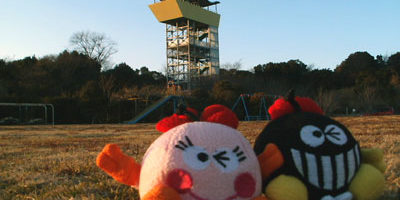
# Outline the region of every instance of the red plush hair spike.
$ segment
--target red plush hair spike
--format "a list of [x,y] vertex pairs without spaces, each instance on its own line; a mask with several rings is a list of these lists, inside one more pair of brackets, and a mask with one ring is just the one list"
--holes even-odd
[[161,132],[163,133],[175,127],[185,123],[192,122],[192,120],[186,115],[179,115],[175,113],[172,116],[166,117],[159,121],[156,125],[156,129]]
[[[283,98],[279,98],[281,99],[276,100],[272,106],[268,110],[271,116],[272,120],[276,119],[284,115],[289,114],[295,112],[295,108],[293,106],[290,102]],[[319,114],[323,115],[324,114],[322,110],[311,98],[303,97],[295,97],[295,100],[298,104],[303,112],[310,112]]]
[[223,124],[231,127],[235,129],[238,127],[239,121],[235,113],[231,110],[225,106],[216,104],[207,107],[204,110],[201,117],[201,121],[205,121]]
[[[211,105],[204,109],[200,120],[205,121],[223,124],[231,127],[236,129],[238,127],[239,121],[235,113],[228,108],[222,105]],[[198,111],[192,108],[186,107],[184,110],[174,114],[172,116],[166,117],[159,121],[156,125],[157,130],[163,133],[175,127],[185,123],[192,122],[199,119],[192,119],[198,117]]]

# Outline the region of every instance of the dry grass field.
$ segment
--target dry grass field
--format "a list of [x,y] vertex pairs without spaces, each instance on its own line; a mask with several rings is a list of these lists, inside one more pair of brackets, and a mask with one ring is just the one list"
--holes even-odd
[[[138,199],[138,193],[134,189],[118,183],[97,168],[95,164],[95,158],[106,143],[117,143],[122,147],[123,151],[140,161],[147,148],[160,134],[154,128],[156,124],[139,124],[137,125],[69,125],[43,126],[0,126],[0,199],[129,199]],[[399,199],[400,177],[400,116],[383,116],[379,117],[344,117],[336,119],[345,124],[360,142],[362,147],[378,147],[384,149],[387,168],[385,175],[387,181],[385,193],[381,199]],[[242,122],[239,127],[240,131],[253,143],[257,135],[268,122],[260,121],[258,122]]]

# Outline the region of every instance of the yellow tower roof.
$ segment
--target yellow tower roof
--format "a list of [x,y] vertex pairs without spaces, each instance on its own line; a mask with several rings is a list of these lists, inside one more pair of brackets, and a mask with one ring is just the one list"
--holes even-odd
[[[194,4],[198,5],[202,7],[206,7],[218,4],[220,3],[219,1],[213,2],[208,1],[210,0],[185,0],[187,1]],[[162,0],[160,1],[164,1],[166,0]]]
[[219,25],[220,15],[214,12],[208,11],[201,6],[208,6],[217,4],[220,2],[210,2],[207,0],[194,0],[190,1],[180,0],[165,0],[149,5],[149,6],[153,13],[156,17],[158,21],[163,23],[174,24],[177,20],[184,19],[188,19],[196,21],[205,24],[218,27]]

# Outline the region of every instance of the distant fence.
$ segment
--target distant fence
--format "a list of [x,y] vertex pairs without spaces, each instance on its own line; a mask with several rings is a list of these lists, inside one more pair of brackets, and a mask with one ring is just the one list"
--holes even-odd
[[[51,112],[51,117],[52,121],[51,122],[53,126],[54,124],[54,106],[51,104],[32,103],[31,103],[0,103],[0,106],[11,107],[19,107],[19,113],[20,119],[21,117],[21,110],[24,106],[25,108],[32,107],[42,107],[44,110],[44,121],[47,125],[48,123],[48,108],[50,108]],[[21,119],[19,120],[22,121]]]

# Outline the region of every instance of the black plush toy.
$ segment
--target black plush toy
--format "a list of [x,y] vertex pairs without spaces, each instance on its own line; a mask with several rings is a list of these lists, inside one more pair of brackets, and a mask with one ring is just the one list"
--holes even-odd
[[[269,110],[272,120],[256,139],[254,149],[259,159],[263,176],[263,184],[266,196],[273,200],[287,200],[291,199],[302,200],[312,199],[321,200],[348,200],[355,199],[359,200],[376,199],[384,191],[384,178],[382,172],[384,171],[383,152],[377,149],[361,150],[358,143],[347,128],[340,123],[323,115],[322,111],[315,102],[308,98],[295,97],[292,91],[286,99],[282,98],[277,100]],[[364,160],[375,160],[368,164],[363,161],[365,156],[372,157]]]

